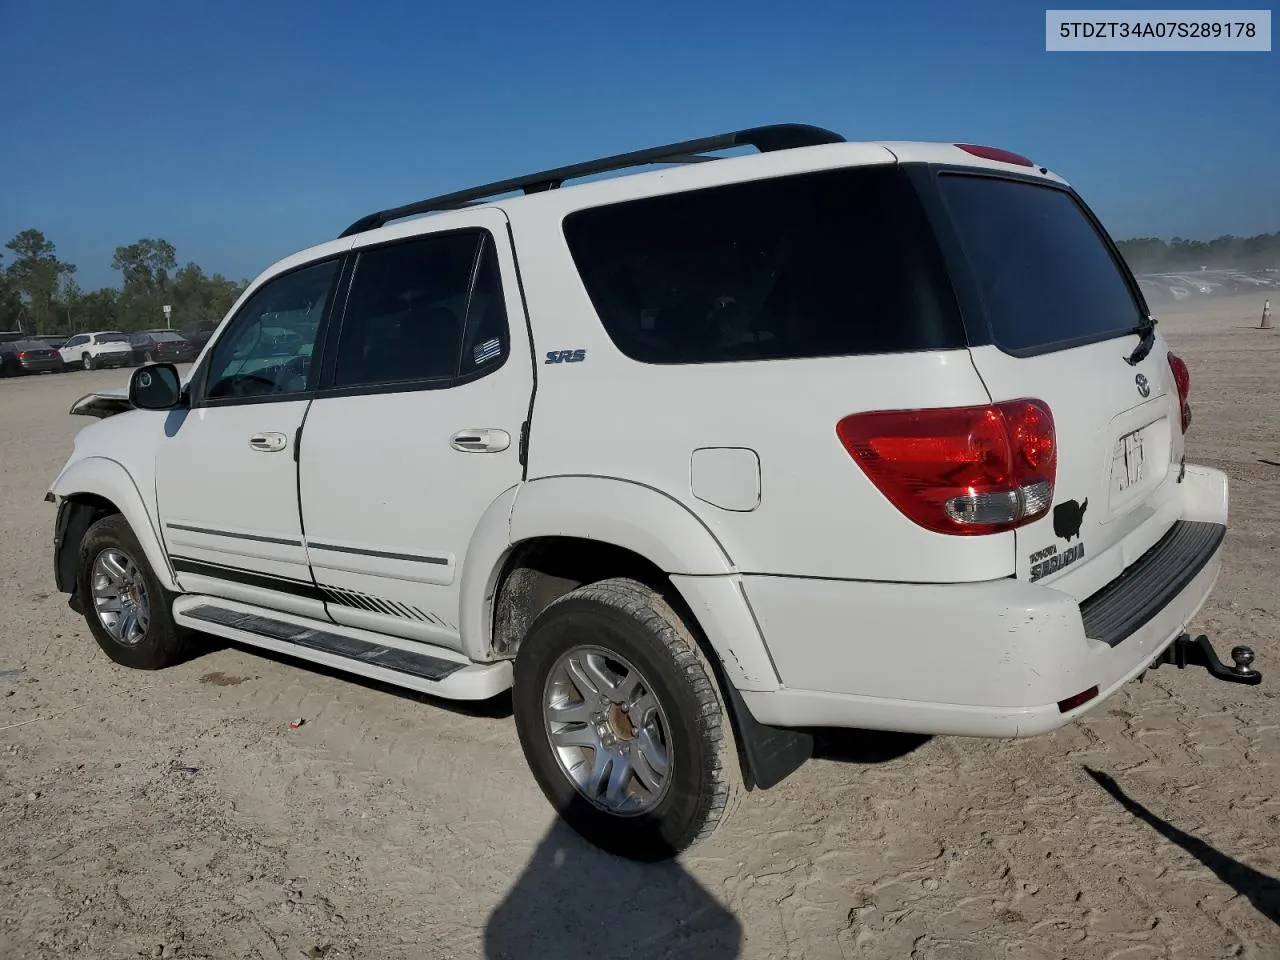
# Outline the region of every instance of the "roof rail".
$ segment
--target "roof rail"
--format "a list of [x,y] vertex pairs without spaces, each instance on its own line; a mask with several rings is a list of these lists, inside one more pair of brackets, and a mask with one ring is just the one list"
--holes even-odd
[[564,181],[637,166],[660,163],[685,163],[716,159],[702,154],[742,146],[752,146],[762,153],[845,141],[841,135],[823,128],[801,124],[777,124],[736,131],[716,136],[670,144],[552,169],[468,189],[369,214],[352,224],[339,237],[345,237],[375,229],[395,220],[424,213],[454,209],[476,202],[520,190],[527,194],[558,188]]

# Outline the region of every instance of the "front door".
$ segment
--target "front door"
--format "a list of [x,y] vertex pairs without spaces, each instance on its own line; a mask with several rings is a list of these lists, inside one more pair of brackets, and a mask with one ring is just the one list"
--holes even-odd
[[518,437],[531,400],[533,366],[503,213],[490,209],[441,216],[459,228],[389,243],[357,242],[352,283],[342,319],[334,319],[337,344],[305,424],[300,451],[302,511],[312,572],[335,622],[459,648],[459,594],[461,570],[469,542],[488,506],[522,480]]
[[59,352],[64,364],[79,364],[83,362],[83,355],[87,353],[87,345],[89,341],[89,335],[75,335],[59,348]]
[[171,413],[156,465],[158,507],[166,546],[182,589],[323,618],[324,610],[309,572],[299,512],[296,439],[312,397],[317,371],[311,370],[311,356],[339,278],[341,259],[331,259],[297,269],[268,280],[248,299],[223,332],[191,380],[191,408]]

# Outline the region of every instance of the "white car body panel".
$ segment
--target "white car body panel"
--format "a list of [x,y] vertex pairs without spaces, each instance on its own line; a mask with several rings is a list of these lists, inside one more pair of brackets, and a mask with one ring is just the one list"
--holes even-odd
[[[1180,594],[1153,619],[1114,647],[1085,636],[1077,601],[1054,587],[1007,579],[984,584],[921,586],[772,578],[750,578],[745,586],[767,635],[784,629],[789,641],[773,647],[785,688],[778,691],[742,694],[758,721],[786,726],[831,726],[994,737],[1028,736],[1053,730],[1088,711],[1141,672],[1179,635],[1204,603],[1220,573],[1222,547]],[[1191,466],[1177,492],[1185,520],[1227,523],[1227,477],[1218,470]],[[1096,685],[1100,694],[1079,707],[1063,712],[1057,703]]]
[[[258,603],[264,602],[265,587],[183,568],[184,564],[251,572],[305,586],[311,583],[298,506],[298,474],[292,444],[310,401],[302,399],[275,403],[206,407],[175,413],[155,454],[155,478],[161,529],[184,590]],[[287,582],[265,596],[294,613],[323,617],[323,604],[288,592]],[[287,445],[276,453],[252,449],[249,439],[265,431],[284,435]]]

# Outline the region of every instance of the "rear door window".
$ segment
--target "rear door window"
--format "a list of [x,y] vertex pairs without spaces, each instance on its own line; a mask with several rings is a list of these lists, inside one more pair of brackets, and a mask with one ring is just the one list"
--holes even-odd
[[508,350],[507,324],[493,242],[486,233],[470,231],[426,236],[360,252],[339,334],[332,387],[340,389],[401,385],[395,389],[448,386],[460,375],[479,375],[500,366]]
[[941,174],[938,182],[984,305],[993,343],[1009,352],[1033,352],[1097,341],[1131,333],[1143,315],[1122,271],[1103,238],[1076,199],[1066,190],[1007,179],[965,174]]
[[565,218],[564,231],[573,258],[599,318],[618,349],[632,359],[657,364],[682,364],[874,354],[964,347],[965,336],[935,241],[914,188],[901,170],[886,166],[818,172],[659,196],[578,211]]

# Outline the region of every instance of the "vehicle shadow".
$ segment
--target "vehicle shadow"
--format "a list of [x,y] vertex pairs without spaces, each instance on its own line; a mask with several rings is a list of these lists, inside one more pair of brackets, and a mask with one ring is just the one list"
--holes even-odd
[[853,729],[815,729],[810,731],[814,737],[813,758],[853,764],[872,764],[883,763],[898,759],[911,753],[932,739],[930,735],[899,733]]
[[1274,924],[1280,925],[1280,880],[1268,876],[1222,853],[1203,841],[1181,830],[1154,814],[1141,804],[1129,797],[1111,776],[1085,766],[1085,770],[1095,781],[1129,812],[1146,823],[1163,836],[1189,853],[1214,872],[1220,880],[1248,899],[1257,910]]
[[512,960],[589,957],[594,960],[670,958],[679,957],[701,960],[728,960],[739,956],[743,937],[741,923],[673,859],[653,864],[623,860],[596,848],[557,818],[505,899],[491,914],[484,933],[485,960]]

